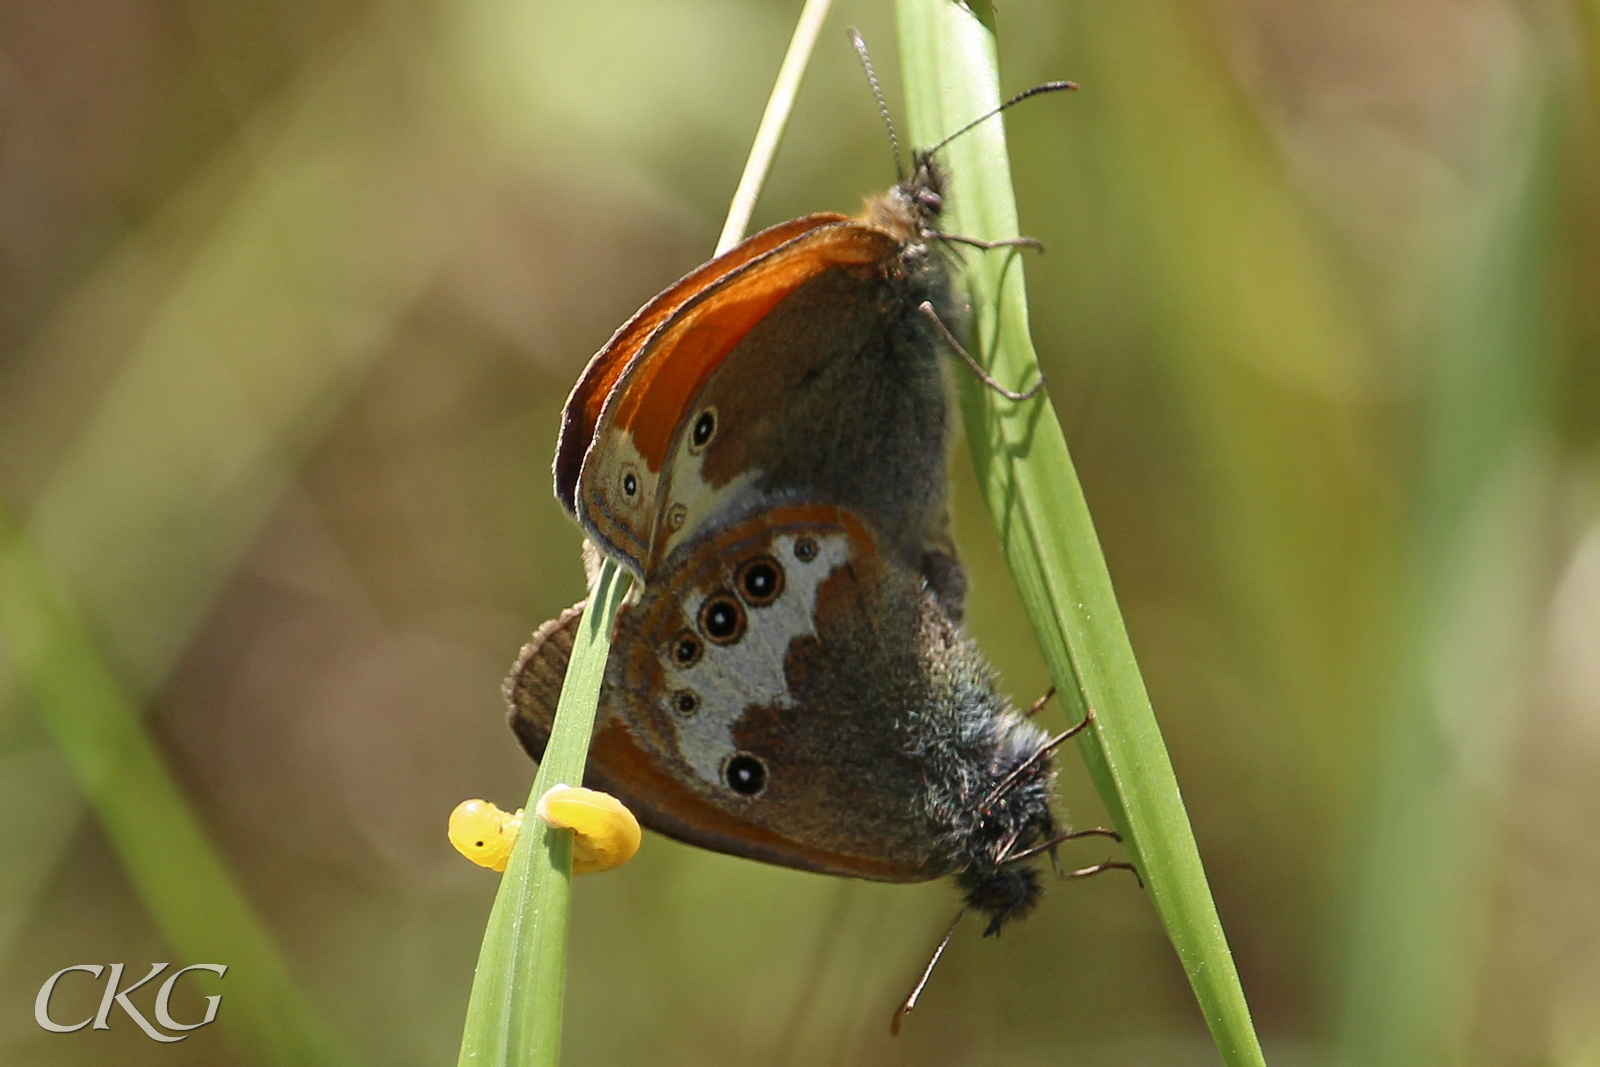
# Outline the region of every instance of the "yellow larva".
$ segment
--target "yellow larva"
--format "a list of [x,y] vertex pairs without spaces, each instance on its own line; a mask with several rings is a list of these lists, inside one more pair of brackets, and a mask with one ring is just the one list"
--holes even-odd
[[[572,857],[574,874],[595,873],[624,865],[638,850],[642,835],[636,819],[614,796],[598,791],[558,784],[544,793],[534,811],[548,825],[574,830]],[[522,823],[523,811],[507,814],[488,801],[466,800],[454,810],[449,821],[449,838],[456,849],[474,863],[498,871],[504,871]]]
[[521,809],[512,814],[504,812],[491,803],[480,799],[470,799],[459,804],[449,816],[448,835],[453,846],[464,856],[476,864],[500,872],[505,870],[523,818]]
[[619,867],[629,861],[637,851],[641,842],[641,830],[635,817],[618,799],[604,792],[559,784],[546,792],[537,803],[535,813],[550,826],[573,829],[574,833],[572,856],[574,874],[594,873]]

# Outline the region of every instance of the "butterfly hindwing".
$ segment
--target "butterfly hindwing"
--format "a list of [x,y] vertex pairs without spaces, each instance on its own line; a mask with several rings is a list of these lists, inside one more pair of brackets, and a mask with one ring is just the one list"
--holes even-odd
[[[949,871],[952,859],[940,846],[940,798],[930,792],[921,756],[930,737],[957,721],[948,664],[973,653],[941,611],[918,575],[879,553],[869,528],[850,511],[826,506],[793,506],[773,509],[675,552],[666,571],[619,612],[585,784],[617,794],[646,826],[694,845],[805,869],[891,881],[923,880]],[[577,606],[543,626],[524,650],[507,688],[513,727],[532,756],[542,755],[580,612]],[[987,669],[975,657],[967,672],[987,687]]]

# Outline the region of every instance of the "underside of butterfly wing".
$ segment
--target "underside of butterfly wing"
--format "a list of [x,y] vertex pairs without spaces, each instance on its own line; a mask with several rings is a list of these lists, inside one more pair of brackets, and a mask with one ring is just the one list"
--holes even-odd
[[[734,855],[816,872],[886,881],[920,881],[944,872],[883,854],[869,842],[853,854],[841,854],[825,832],[796,836],[779,832],[737,809],[707,802],[704,791],[683,777],[681,765],[662,757],[657,747],[643,740],[639,711],[643,696],[607,682],[603,692],[583,784],[618,796],[646,827],[686,843]],[[524,648],[505,686],[511,727],[533,760],[540,760],[548,740],[582,607],[581,603],[542,626]],[[832,809],[822,816],[826,823],[848,822],[853,814]],[[618,631],[630,628],[629,609],[624,608]]]
[[653,576],[672,552],[710,528],[721,528],[774,506],[793,503],[834,505],[851,511],[872,527],[881,550],[928,579],[947,612],[959,619],[965,584],[948,531],[947,467],[953,417],[946,366],[917,307],[942,289],[942,271],[920,281],[878,270],[840,267],[817,274],[774,306],[727,355],[691,402],[670,447],[646,573]]
[[[1053,774],[1041,729],[1012,712],[994,690],[992,672],[914,572],[879,553],[870,529],[850,511],[815,505],[776,508],[677,551],[663,575],[619,614],[585,784],[618,795],[647,827],[692,844],[801,869],[887,881],[915,881],[959,872],[974,904],[998,915],[1024,912],[1038,893],[1036,877],[1007,858],[1046,839],[1054,827],[1049,807]],[[580,611],[574,607],[536,632],[507,685],[512,727],[536,760],[547,740]]]
[[659,296],[595,358],[567,405],[557,455],[557,494],[598,544],[644,576],[657,512],[657,494],[668,446],[690,400],[737,342],[777,303],[812,276],[841,262],[871,263],[883,257],[886,237],[853,225],[838,215],[813,215],[764,231]]
[[649,339],[682,306],[730,274],[815,227],[844,218],[834,214],[817,214],[781,223],[752,236],[724,254],[700,266],[656,296],[631,317],[592,358],[575,385],[564,408],[553,467],[556,496],[569,512],[575,512],[575,492],[585,453],[591,445],[606,399]]

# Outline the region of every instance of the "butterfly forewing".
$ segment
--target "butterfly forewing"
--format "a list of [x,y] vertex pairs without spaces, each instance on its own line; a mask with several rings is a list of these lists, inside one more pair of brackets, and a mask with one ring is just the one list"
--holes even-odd
[[576,513],[576,487],[585,454],[592,444],[604,404],[649,339],[679,308],[735,271],[811,229],[844,217],[830,214],[814,214],[779,224],[752,236],[728,252],[699,267],[652,299],[621,327],[588,363],[565,404],[554,464],[555,494],[568,511]]

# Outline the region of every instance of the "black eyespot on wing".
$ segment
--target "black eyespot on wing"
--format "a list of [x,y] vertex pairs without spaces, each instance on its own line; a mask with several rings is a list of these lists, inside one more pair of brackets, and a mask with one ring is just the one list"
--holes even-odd
[[746,621],[744,609],[735,597],[722,593],[708,598],[701,610],[699,620],[700,630],[714,643],[724,645],[736,643],[744,633]]
[[770,604],[776,600],[783,590],[783,570],[772,557],[762,556],[748,561],[741,566],[736,576],[735,583],[741,595],[747,603],[757,606]]
[[685,717],[692,716],[698,709],[700,702],[698,695],[690,690],[685,689],[677,691],[673,696],[672,701],[673,709],[680,715]]
[[637,493],[638,485],[636,476],[630,472],[625,475],[623,479],[623,488],[626,495],[632,497]]
[[796,540],[793,547],[794,556],[802,562],[810,562],[817,558],[818,552],[818,546],[813,538],[801,537]]
[[763,791],[767,780],[767,771],[761,760],[747,753],[738,753],[729,759],[724,767],[724,777],[730,789],[742,795],[753,796]]
[[704,448],[714,436],[717,420],[715,410],[708,408],[699,415],[692,428],[690,441],[692,449],[697,450]]
[[703,651],[703,646],[698,636],[692,632],[685,630],[673,640],[670,650],[671,659],[679,668],[686,668],[694,665],[700,658]]

